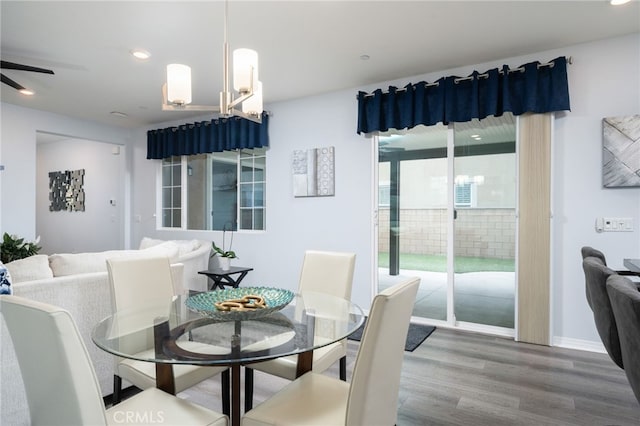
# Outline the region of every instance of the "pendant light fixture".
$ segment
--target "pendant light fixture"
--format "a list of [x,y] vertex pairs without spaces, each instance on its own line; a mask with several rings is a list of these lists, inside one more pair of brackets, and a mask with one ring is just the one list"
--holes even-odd
[[[225,3],[223,58],[223,89],[220,93],[219,106],[191,105],[191,70],[189,66],[180,64],[168,64],[167,69],[167,81],[163,86],[163,102],[162,109],[168,111],[191,111],[218,112],[221,117],[240,116],[260,123],[263,110],[262,91],[262,84],[258,79],[258,55],[256,51],[244,48],[236,49],[233,53],[233,93],[230,89],[229,68],[229,47],[227,38],[228,0]],[[233,96],[237,92],[238,97]],[[237,109],[240,105],[242,110]]]

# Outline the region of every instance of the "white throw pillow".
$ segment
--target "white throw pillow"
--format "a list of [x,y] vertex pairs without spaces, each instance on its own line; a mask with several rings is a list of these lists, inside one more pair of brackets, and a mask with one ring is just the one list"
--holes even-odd
[[190,253],[198,249],[201,243],[197,240],[175,240],[174,243],[176,243],[178,247],[178,256],[181,257]]
[[53,273],[49,266],[49,260],[47,255],[36,255],[10,262],[5,265],[11,276],[12,284],[22,282],[43,279],[53,278]]
[[139,248],[140,250],[144,250],[148,249],[152,247],[172,245],[178,247],[178,257],[181,257],[190,253],[196,250],[201,246],[201,242],[197,239],[191,240],[163,240],[155,239],[144,237],[141,241]]
[[165,257],[169,258],[170,263],[176,263],[179,256],[179,247],[175,242],[171,241],[163,241],[162,243],[149,247],[145,249],[139,250],[135,256],[138,257]]
[[141,240],[140,244],[139,249],[142,250],[155,246],[164,242],[166,240],[154,239],[146,237],[145,237]]

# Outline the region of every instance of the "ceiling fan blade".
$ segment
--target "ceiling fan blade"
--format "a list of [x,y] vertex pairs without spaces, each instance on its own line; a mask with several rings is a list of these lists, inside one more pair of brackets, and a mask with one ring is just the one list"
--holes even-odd
[[0,74],[1,80],[1,82],[10,86],[17,90],[24,90],[25,88],[16,82],[2,74]]
[[0,61],[0,68],[7,69],[19,70],[24,71],[35,72],[49,74],[55,74],[52,70],[20,64],[4,61]]

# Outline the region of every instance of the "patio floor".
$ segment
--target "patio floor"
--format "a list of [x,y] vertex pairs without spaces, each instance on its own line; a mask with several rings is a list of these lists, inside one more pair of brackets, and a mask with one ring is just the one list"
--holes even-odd
[[[469,272],[455,274],[454,283],[455,292],[454,297],[454,308],[456,320],[467,322],[507,328],[514,328],[515,272]],[[406,270],[400,270],[400,274],[395,276],[388,275],[388,270],[381,268],[379,272],[379,284],[380,290],[390,286],[399,281],[412,276],[421,277],[421,282],[413,312],[414,316],[430,319],[446,320],[446,298],[447,294],[446,283],[447,273],[437,272]]]

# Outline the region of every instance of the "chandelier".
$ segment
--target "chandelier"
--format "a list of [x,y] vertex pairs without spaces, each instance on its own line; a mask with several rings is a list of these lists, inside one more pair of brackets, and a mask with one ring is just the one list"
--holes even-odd
[[[230,89],[229,66],[229,47],[227,37],[228,0],[225,3],[223,58],[223,89],[220,93],[219,106],[197,105],[191,105],[191,67],[181,64],[167,64],[167,80],[163,87],[163,98],[162,111],[191,111],[218,112],[221,117],[239,116],[260,123],[263,111],[262,84],[258,79],[258,55],[256,51],[244,48],[233,50],[233,93]],[[236,108],[241,106],[241,110]],[[238,97],[233,96],[237,93]]]

